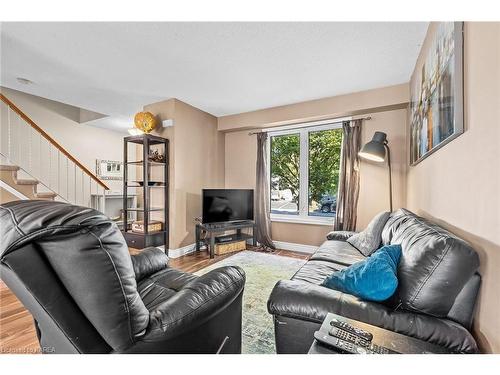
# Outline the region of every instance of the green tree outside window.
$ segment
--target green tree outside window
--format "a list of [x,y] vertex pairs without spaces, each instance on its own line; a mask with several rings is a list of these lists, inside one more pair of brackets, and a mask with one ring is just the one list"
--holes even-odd
[[[321,200],[325,195],[333,197],[337,194],[340,165],[342,138],[342,129],[332,129],[330,130],[312,131],[308,133],[309,141],[309,163],[308,167],[309,179],[308,183],[309,211],[319,209]],[[271,136],[271,189],[276,191],[289,189],[293,197],[293,201],[298,205],[300,189],[300,134]]]

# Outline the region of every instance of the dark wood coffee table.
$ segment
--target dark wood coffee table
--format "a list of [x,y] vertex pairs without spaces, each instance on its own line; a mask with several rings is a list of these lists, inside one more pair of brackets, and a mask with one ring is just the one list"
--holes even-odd
[[[387,348],[393,351],[403,354],[428,354],[432,353],[439,354],[448,354],[453,352],[445,348],[420,340],[372,325],[351,319],[346,318],[335,314],[329,313],[325,319],[320,329],[322,331],[328,333],[331,327],[330,322],[333,318],[346,322],[354,326],[369,332],[373,335],[373,343]],[[340,354],[340,352],[333,347],[326,346],[315,339],[309,350],[308,354]]]

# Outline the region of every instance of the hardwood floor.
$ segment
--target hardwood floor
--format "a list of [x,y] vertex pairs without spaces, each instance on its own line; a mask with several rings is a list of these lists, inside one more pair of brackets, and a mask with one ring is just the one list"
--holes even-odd
[[[31,315],[2,281],[0,281],[0,354],[12,353],[13,354],[39,353],[40,350]],[[221,260],[235,254],[234,253],[218,256],[211,260],[206,252],[199,252],[170,260],[169,266],[180,269],[186,272],[195,272]],[[284,250],[276,250],[273,254],[303,259],[308,259],[309,255],[301,253]],[[137,252],[135,249],[129,249],[132,254]],[[252,251],[261,251],[257,249],[249,249]]]

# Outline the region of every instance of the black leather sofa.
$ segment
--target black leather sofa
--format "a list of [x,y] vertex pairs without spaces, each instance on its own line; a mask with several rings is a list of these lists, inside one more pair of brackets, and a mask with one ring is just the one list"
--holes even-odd
[[95,210],[62,203],[42,201],[17,201],[0,206],[1,243],[0,248],[0,267],[2,279],[32,314],[42,352],[49,353],[215,353],[221,348],[221,353],[241,353],[241,329],[242,297],[245,280],[244,272],[239,267],[222,267],[199,277],[168,267],[168,257],[159,249],[151,248],[131,257],[123,237],[116,224]]
[[318,330],[327,313],[330,312],[430,342],[460,353],[476,353],[479,349],[470,331],[474,313],[474,308],[481,281],[478,271],[479,261],[477,253],[464,241],[436,225],[404,209],[400,209],[391,215],[382,232],[382,244],[401,244],[403,253],[398,269],[398,290],[391,299],[382,303],[367,302],[356,297],[320,286],[324,279],[332,273],[364,259],[363,255],[346,241],[354,232],[330,232],[327,240],[301,269],[289,280],[278,281],[268,300],[268,312],[274,316],[276,346],[278,353],[307,353],[312,342],[314,332]]

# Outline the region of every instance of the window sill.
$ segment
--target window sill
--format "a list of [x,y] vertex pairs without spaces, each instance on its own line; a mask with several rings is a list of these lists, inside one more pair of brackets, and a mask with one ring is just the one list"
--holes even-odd
[[303,217],[296,215],[287,215],[271,214],[270,218],[272,223],[273,222],[293,223],[302,224],[314,225],[333,226],[334,218],[328,217]]

